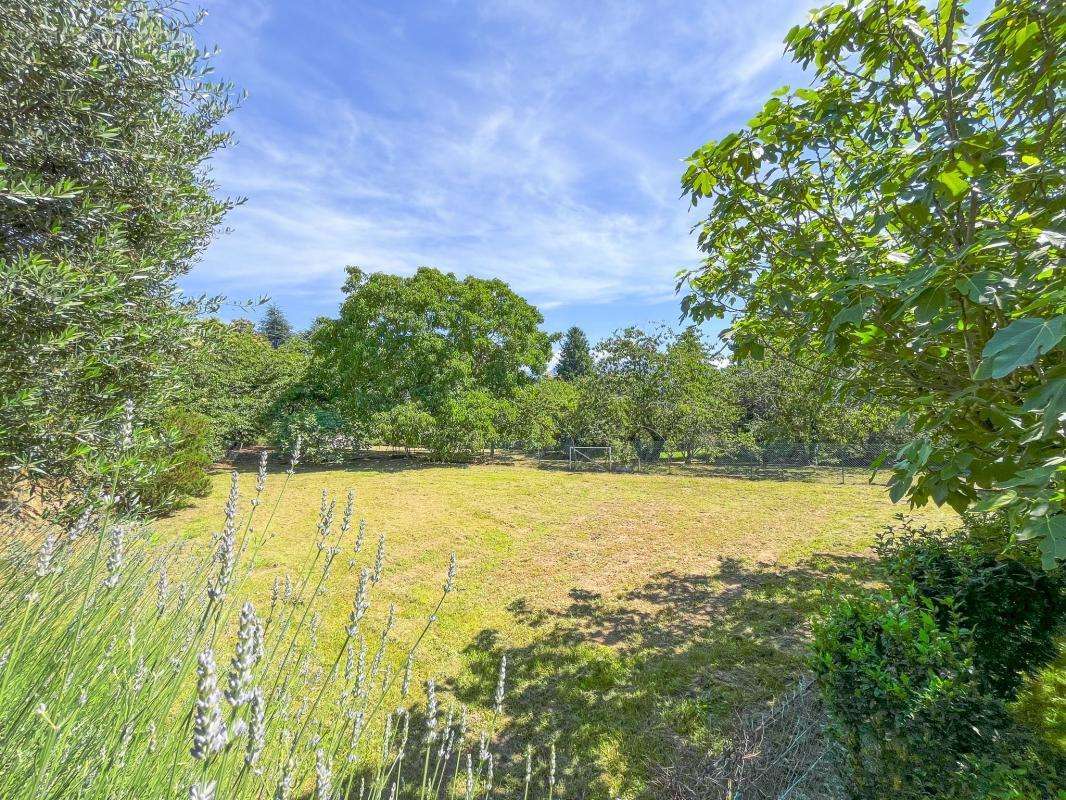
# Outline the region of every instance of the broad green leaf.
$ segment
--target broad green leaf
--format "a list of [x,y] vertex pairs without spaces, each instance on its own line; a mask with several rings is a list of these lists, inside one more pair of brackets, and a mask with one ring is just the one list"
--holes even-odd
[[1050,436],[1059,425],[1061,420],[1066,414],[1066,378],[1052,378],[1049,382],[1032,395],[1023,407],[1024,412],[1042,412],[1042,433],[1044,437]]
[[1051,319],[1025,318],[1016,320],[1006,328],[999,331],[988,341],[982,353],[982,360],[975,375],[976,379],[1003,378],[1018,368],[1032,364],[1037,358],[1057,345],[1066,333],[1066,314]]
[[1031,517],[1018,534],[1018,539],[1023,541],[1039,539],[1041,548],[1043,565],[1048,569],[1053,569],[1059,560],[1066,560],[1066,514],[1060,513],[1049,516]]
[[990,294],[993,298],[996,293],[988,291],[989,287],[1000,280],[1001,276],[989,271],[983,271],[973,275],[961,277],[954,283],[957,289],[973,302],[977,303],[988,302]]
[[937,182],[945,188],[952,199],[957,199],[963,195],[969,190],[970,186],[962,172],[956,169],[951,169],[940,173],[937,177]]
[[940,268],[940,264],[934,264],[925,267],[921,267],[910,272],[906,275],[899,285],[900,290],[904,292],[910,292],[924,288],[929,281],[937,274]]
[[997,484],[997,488],[1004,489],[1013,487],[1034,486],[1039,487],[1047,484],[1056,470],[1058,465],[1052,464],[1020,471],[1012,478]]
[[982,500],[973,507],[973,511],[980,513],[984,513],[1006,507],[1016,501],[1018,497],[1018,493],[1014,489],[991,495]]
[[899,502],[907,493],[911,486],[913,480],[912,476],[909,472],[908,474],[894,476],[890,485],[890,499],[894,502]]
[[873,304],[872,300],[865,299],[853,305],[844,308],[835,315],[830,325],[830,331],[834,331],[844,324],[855,324],[861,322],[866,312]]

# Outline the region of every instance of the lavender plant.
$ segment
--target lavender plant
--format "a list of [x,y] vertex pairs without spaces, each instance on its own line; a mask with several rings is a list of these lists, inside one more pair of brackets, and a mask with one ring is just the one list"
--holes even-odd
[[[380,633],[369,638],[364,629],[384,566],[384,536],[369,563],[359,562],[366,524],[355,525],[354,495],[348,494],[340,527],[333,525],[334,498],[326,497],[303,565],[273,590],[268,613],[262,614],[244,596],[257,552],[270,537],[270,524],[300,455],[296,453],[272,508],[262,503],[267,477],[265,461],[260,466],[253,497],[243,504],[235,479],[225,504],[225,522],[209,553],[187,553],[180,542],[160,543],[115,500],[122,492],[112,490],[68,526],[8,520],[0,565],[0,797],[98,800],[185,797],[194,800],[302,797],[383,800],[502,797],[500,769],[508,763],[494,754],[492,736],[503,708],[506,664],[501,662],[490,730],[470,738],[466,709],[443,706],[434,679],[427,682],[425,706],[412,706],[409,693],[420,644],[456,583],[457,563],[453,555],[435,607],[413,644],[404,651],[390,640],[396,608],[390,607]],[[324,582],[339,552],[350,556],[360,579],[336,652],[323,663],[313,646]],[[511,783],[530,797],[534,761],[529,754]],[[539,788],[549,793],[555,789],[552,768]],[[130,436],[124,424],[119,442]]]

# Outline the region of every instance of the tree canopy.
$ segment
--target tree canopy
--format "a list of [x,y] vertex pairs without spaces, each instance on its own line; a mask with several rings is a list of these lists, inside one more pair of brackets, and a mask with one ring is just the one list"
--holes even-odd
[[1062,110],[1066,63],[1061,57],[1066,20],[1062,4],[1002,0],[978,26],[970,27],[964,1],[928,5],[912,0],[887,0],[876,3],[838,3],[821,10],[787,36],[787,51],[815,77],[809,88],[778,90],[744,129],[702,147],[690,157],[682,183],[693,204],[714,201],[697,237],[707,262],[690,276],[684,307],[695,320],[736,314],[730,333],[739,355],[760,355],[779,340],[792,352],[809,347],[826,354],[832,373],[860,394],[872,393],[908,412],[919,436],[900,454],[892,496],[980,509],[1008,508],[1020,539],[1041,539],[1046,563],[1066,556],[1066,516],[1063,511],[1066,398],[1066,283],[1062,281],[1064,140]]
[[[650,332],[631,326],[598,343],[597,350],[601,355],[594,378],[587,382],[586,395],[590,411],[597,408],[606,417],[600,426],[624,440],[640,460],[657,460],[666,447],[680,449],[690,460],[697,449],[708,455],[730,449],[734,445],[740,413],[732,386],[714,363],[702,337],[694,327],[677,334],[666,330]],[[614,399],[609,404],[595,401],[594,396]]]
[[0,491],[19,481],[48,475],[47,484],[63,492],[92,481],[98,454],[113,443],[124,403],[131,400],[142,426],[163,418],[175,384],[174,371],[188,341],[193,309],[177,292],[176,278],[186,271],[232,203],[219,197],[207,170],[207,159],[230,139],[218,125],[233,105],[229,87],[209,79],[205,56],[191,33],[197,20],[166,5],[138,1],[122,3],[16,0],[0,4],[0,476]]
[[[468,277],[462,280],[433,268],[421,268],[411,277],[366,272],[350,266],[339,318],[323,322],[314,333],[315,375],[330,386],[330,393],[355,417],[366,418],[412,400],[431,415],[459,418],[462,395],[479,391],[489,398],[506,399],[545,371],[551,351],[549,336],[539,329],[544,320],[539,311],[501,281]],[[483,410],[483,397],[473,404]]]
[[309,343],[299,337],[292,337],[276,348],[245,319],[226,324],[212,319],[203,322],[182,370],[182,401],[190,408],[212,419],[214,439],[220,447],[253,442],[268,431],[279,408],[304,381],[311,356]]

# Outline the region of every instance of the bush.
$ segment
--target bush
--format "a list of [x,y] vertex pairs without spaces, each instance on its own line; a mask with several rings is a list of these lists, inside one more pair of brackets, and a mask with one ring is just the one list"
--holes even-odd
[[1066,610],[1066,583],[1062,568],[1052,574],[1043,570],[1035,560],[1031,562],[990,550],[1008,539],[999,526],[1000,536],[995,536],[996,524],[983,517],[966,518],[963,529],[957,532],[932,531],[904,522],[879,536],[877,550],[891,590],[898,598],[910,593],[927,602],[941,629],[956,622],[973,641],[973,661],[977,676],[987,690],[1004,699],[1014,698],[1025,676],[1034,673],[1057,657],[1056,637]]
[[1049,665],[1025,682],[1012,709],[1019,720],[1036,730],[1048,744],[1059,752],[1066,754],[1066,651],[1062,651],[1055,662]]
[[377,436],[383,443],[394,446],[402,446],[409,455],[411,448],[424,447],[433,437],[435,426],[435,419],[416,402],[410,401],[395,406],[387,411],[375,415],[373,426]]
[[150,449],[154,469],[149,470],[145,479],[138,485],[137,492],[141,501],[150,511],[165,511],[174,508],[187,496],[203,497],[208,494],[211,484],[207,471],[214,459],[214,430],[210,419],[203,414],[183,409],[176,409],[167,413],[163,421],[163,437]]
[[1002,699],[986,693],[974,665],[972,640],[956,624],[941,625],[934,603],[913,595],[900,599],[868,598],[843,600],[816,624],[813,664],[829,712],[831,733],[850,796],[856,800],[880,798],[958,800],[1051,797],[1056,777],[1044,773],[1033,738],[1011,720]]
[[302,461],[319,464],[341,463],[350,458],[359,448],[360,438],[342,416],[327,408],[306,408],[293,411],[278,421],[275,441],[284,452],[293,450],[299,438]]

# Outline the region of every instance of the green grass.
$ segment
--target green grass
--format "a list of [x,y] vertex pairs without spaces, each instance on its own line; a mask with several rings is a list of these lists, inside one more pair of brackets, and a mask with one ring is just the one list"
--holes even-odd
[[[274,579],[296,569],[315,535],[315,520],[323,488],[342,501],[349,488],[356,491],[357,514],[368,521],[367,545],[359,555],[343,554],[325,589],[322,649],[329,652],[351,606],[359,565],[372,562],[379,533],[386,534],[386,570],[370,617],[379,621],[389,600],[398,604],[397,640],[409,644],[438,593],[450,552],[459,554],[459,586],[424,643],[420,665],[429,665],[460,699],[477,706],[491,699],[500,652],[508,652],[510,682],[504,739],[518,748],[558,737],[561,772],[572,787],[591,787],[590,796],[653,796],[651,763],[678,763],[720,746],[739,710],[759,707],[787,687],[802,671],[807,617],[835,591],[852,589],[869,579],[867,551],[875,532],[904,509],[890,504],[883,487],[855,483],[668,475],[636,475],[542,470],[523,465],[447,467],[390,461],[373,467],[302,471],[292,479],[273,525],[275,533],[256,562],[250,592],[266,603]],[[160,528],[206,544],[220,524],[228,477],[219,474],[209,497],[161,522]],[[268,485],[266,506],[282,484],[278,475]],[[242,490],[251,495],[255,475],[241,475]],[[926,512],[930,521],[950,521],[946,512]]]

